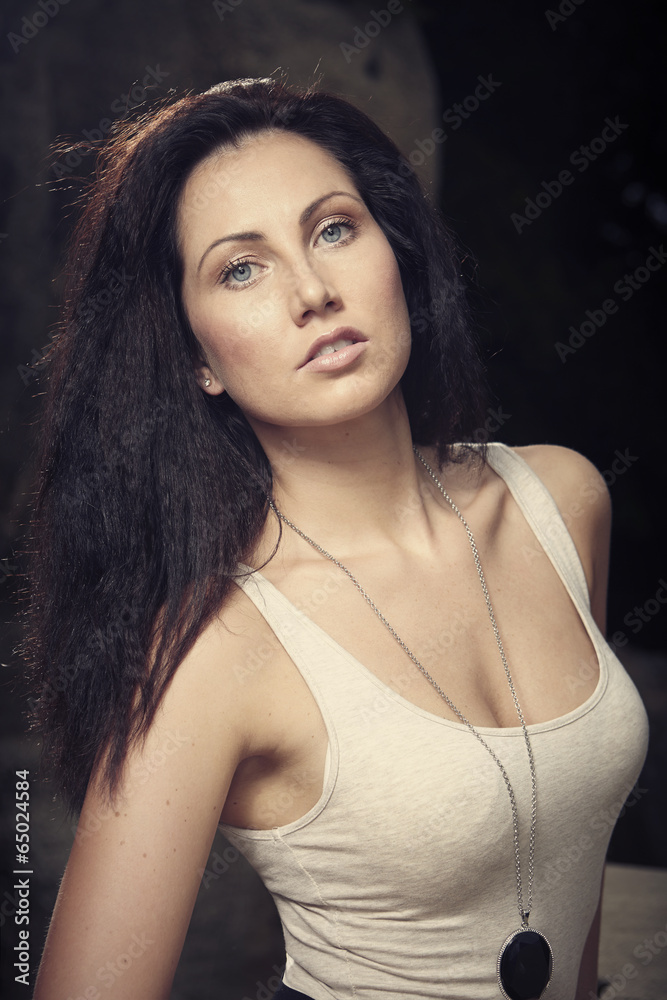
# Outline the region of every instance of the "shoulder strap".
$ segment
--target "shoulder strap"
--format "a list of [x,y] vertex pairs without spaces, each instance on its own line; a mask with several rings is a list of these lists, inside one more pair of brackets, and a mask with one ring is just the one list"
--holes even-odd
[[[529,465],[507,445],[494,442],[489,444],[487,454],[489,465],[501,476],[524,515],[537,539],[561,577],[575,604],[580,609],[590,613],[590,599],[587,582],[578,552],[561,514],[550,492]],[[532,549],[525,552],[527,560],[531,559]]]
[[307,617],[294,605],[286,599],[279,590],[257,571],[243,564],[239,564],[235,581],[253,603],[290,655],[294,652],[295,640],[307,641],[310,636]]

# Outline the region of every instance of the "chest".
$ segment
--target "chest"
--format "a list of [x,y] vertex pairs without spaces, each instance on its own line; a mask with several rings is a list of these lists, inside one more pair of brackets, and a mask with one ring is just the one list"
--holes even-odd
[[[343,560],[351,576],[323,556],[302,546],[298,559],[288,559],[280,551],[260,572],[279,592],[280,615],[290,619],[297,607],[315,627],[317,645],[334,641],[354,663],[355,671],[371,675],[378,684],[378,712],[385,710],[387,688],[434,717],[461,722],[459,712],[476,727],[513,728],[520,723],[468,537],[460,522],[449,520],[424,557],[400,545],[373,555],[352,553]],[[587,630],[561,578],[516,505],[498,503],[488,518],[470,519],[506,661],[527,725],[555,720],[581,706],[594,693],[599,681],[598,657]],[[278,648],[263,682],[271,688],[269,701],[275,710],[263,717],[260,755],[240,766],[224,818],[236,825],[260,828],[293,821],[313,807],[321,793],[328,742],[326,726],[313,694],[283,647]],[[344,692],[346,711],[358,712],[353,686]],[[340,659],[334,655],[330,669],[337,684],[346,684],[335,672]],[[404,647],[411,651],[423,669],[416,665]],[[363,539],[359,538],[358,553],[363,553]]]
[[[402,647],[399,637],[459,711],[474,725],[500,727],[517,726],[518,719],[479,574],[464,531],[429,562],[396,555],[348,566],[358,584],[325,558],[309,560],[295,572],[277,573],[276,584],[284,595],[319,627],[380,680],[423,709],[452,720],[459,717]],[[507,533],[479,549],[484,553],[483,572],[506,659],[527,724],[548,721],[577,708],[595,689],[599,675],[598,659],[586,628],[558,574],[528,528],[518,520]]]

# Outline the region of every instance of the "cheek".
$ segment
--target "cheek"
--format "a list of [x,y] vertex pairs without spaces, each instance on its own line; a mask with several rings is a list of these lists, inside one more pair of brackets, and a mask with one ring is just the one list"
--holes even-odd
[[275,291],[249,297],[242,291],[229,293],[224,300],[224,318],[220,317],[222,309],[217,304],[206,312],[194,317],[193,329],[200,343],[221,359],[228,356],[245,362],[258,361],[281,345],[282,339],[278,333],[282,319],[282,299]]
[[191,319],[192,328],[198,341],[202,347],[206,358],[226,380],[236,372],[244,372],[258,355],[258,330],[246,321],[236,321],[233,315],[227,315],[223,323],[217,315],[195,315]]

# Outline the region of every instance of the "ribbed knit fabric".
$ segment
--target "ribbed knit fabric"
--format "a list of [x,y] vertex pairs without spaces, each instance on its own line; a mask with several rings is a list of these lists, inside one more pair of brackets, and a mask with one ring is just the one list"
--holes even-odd
[[[465,726],[422,710],[383,683],[257,573],[238,581],[269,624],[306,681],[326,724],[330,743],[323,792],[317,804],[299,820],[261,832],[223,825],[224,834],[252,863],[274,897],[283,924],[287,953],[286,984],[316,999],[497,1000],[496,961],[504,940],[518,925],[512,822],[508,794],[496,763]],[[573,1000],[582,950],[597,903],[606,850],[615,820],[640,772],[647,746],[647,717],[635,687],[601,635],[591,615],[586,581],[575,546],[550,494],[528,465],[505,445],[489,445],[489,463],[505,482],[562,580],[594,644],[600,664],[599,684],[580,707],[552,721],[529,726],[538,782],[534,903],[530,923],[550,940],[555,958],[549,1000]],[[522,728],[479,728],[508,771],[518,802],[522,858],[527,860],[530,811],[530,778]],[[563,672],[576,676],[576,664],[563,663]]]

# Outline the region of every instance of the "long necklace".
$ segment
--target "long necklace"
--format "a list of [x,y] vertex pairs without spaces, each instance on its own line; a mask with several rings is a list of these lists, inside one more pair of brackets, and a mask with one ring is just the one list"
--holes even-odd
[[532,905],[537,799],[535,765],[529,735],[508,665],[473,534],[466,520],[418,449],[413,446],[413,451],[442,495],[464,526],[471,548],[492,627],[516,711],[520,722],[527,751],[531,778],[531,813],[528,860],[527,898],[524,906],[519,837],[518,811],[514,791],[505,768],[493,749],[451,700],[397,633],[350,570],[312,539],[281,513],[270,497],[268,502],[275,515],[305,541],[344,572],[383,624],[452,711],[487,750],[499,768],[508,792],[512,813],[518,909],[522,925],[510,934],[503,943],[498,956],[496,972],[500,992],[508,1000],[539,1000],[549,986],[553,970],[553,956],[551,947],[545,936],[527,925]]

